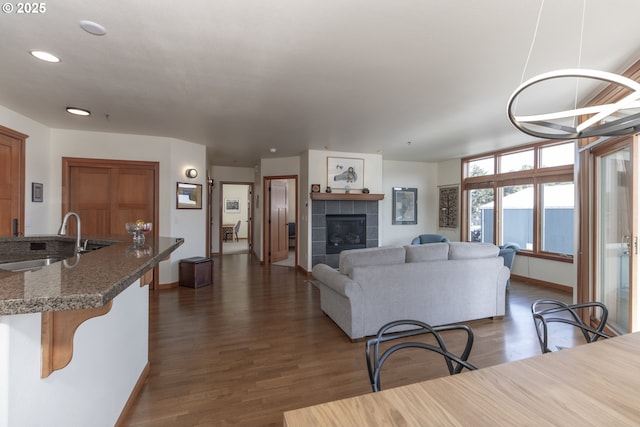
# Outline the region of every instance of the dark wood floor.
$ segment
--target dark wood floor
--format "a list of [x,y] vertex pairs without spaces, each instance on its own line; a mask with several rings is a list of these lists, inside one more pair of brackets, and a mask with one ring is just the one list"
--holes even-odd
[[[214,259],[214,285],[198,289],[182,288],[150,293],[150,374],[142,392],[123,424],[127,426],[281,426],[284,411],[370,392],[364,354],[364,342],[353,343],[319,308],[319,291],[308,282],[307,276],[286,267],[261,267],[258,261],[248,255],[224,255]],[[530,314],[530,304],[535,298],[548,297],[570,301],[571,295],[554,290],[512,281],[507,300],[507,313],[503,320],[483,320],[470,322],[475,334],[475,341],[470,360],[480,368],[529,357],[540,354]],[[409,367],[401,374],[388,376],[398,380],[382,381],[385,388],[444,374],[433,368],[415,367],[416,363],[405,363]]]

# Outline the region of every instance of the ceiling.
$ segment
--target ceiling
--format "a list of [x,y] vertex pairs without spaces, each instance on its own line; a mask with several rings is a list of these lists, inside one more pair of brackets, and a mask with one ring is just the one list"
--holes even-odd
[[[545,2],[534,38],[541,0],[272,0],[110,1],[58,0],[46,3],[46,12],[38,14],[3,13],[0,29],[0,104],[52,128],[85,130],[170,137],[205,145],[213,165],[254,166],[262,158],[292,156],[310,149],[381,154],[390,160],[439,161],[535,141],[515,129],[507,119],[506,106],[509,96],[522,81],[550,70],[580,67],[621,73],[640,57],[640,0],[566,0]],[[532,104],[557,102],[567,108],[574,104],[575,85],[568,92],[539,90]],[[28,55],[31,49],[47,50],[63,59],[59,64],[44,63]],[[91,20],[107,28],[104,36],[91,35],[80,28],[80,20]],[[92,110],[90,118],[73,117],[64,111],[70,105]],[[595,88],[584,86],[579,98],[589,97]]]

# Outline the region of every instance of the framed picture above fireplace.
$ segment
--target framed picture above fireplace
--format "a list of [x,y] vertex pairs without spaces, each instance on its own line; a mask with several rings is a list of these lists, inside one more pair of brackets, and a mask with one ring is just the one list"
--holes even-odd
[[364,173],[364,159],[354,158],[332,157],[327,157],[327,186],[333,190],[335,189],[347,191],[354,190],[362,190],[364,187],[363,183]]
[[393,192],[392,209],[393,207],[392,218],[392,224],[398,224],[402,225],[413,224],[417,224],[417,188],[394,187]]

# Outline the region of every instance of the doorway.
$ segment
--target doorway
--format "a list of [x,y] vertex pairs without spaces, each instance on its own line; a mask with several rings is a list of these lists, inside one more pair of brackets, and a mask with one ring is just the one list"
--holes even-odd
[[221,211],[219,216],[220,220],[220,229],[219,231],[221,254],[242,254],[251,253],[253,248],[252,241],[253,229],[252,210],[252,204],[253,184],[244,182],[222,182],[220,196],[221,198],[220,203]]
[[265,207],[264,211],[265,217],[263,222],[264,226],[264,253],[267,264],[296,268],[297,264],[298,252],[298,208],[298,198],[297,183],[298,177],[294,175],[288,176],[272,176],[264,178],[265,197],[264,201]]

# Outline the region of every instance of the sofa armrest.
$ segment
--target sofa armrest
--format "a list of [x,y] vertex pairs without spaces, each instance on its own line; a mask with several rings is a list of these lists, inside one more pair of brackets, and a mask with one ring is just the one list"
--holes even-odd
[[313,277],[324,284],[324,285],[338,293],[347,297],[352,297],[357,294],[361,293],[360,285],[356,282],[352,280],[347,276],[339,272],[333,268],[325,264],[318,264],[313,267],[312,272]]

